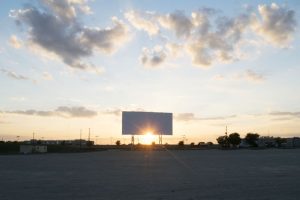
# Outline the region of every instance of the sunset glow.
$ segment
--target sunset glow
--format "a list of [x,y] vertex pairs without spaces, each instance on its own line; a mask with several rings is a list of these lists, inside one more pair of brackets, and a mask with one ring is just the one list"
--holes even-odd
[[145,144],[149,145],[153,143],[151,142],[155,142],[155,135],[153,135],[153,133],[149,131],[150,132],[148,132],[144,135],[142,136],[141,140],[141,144]]

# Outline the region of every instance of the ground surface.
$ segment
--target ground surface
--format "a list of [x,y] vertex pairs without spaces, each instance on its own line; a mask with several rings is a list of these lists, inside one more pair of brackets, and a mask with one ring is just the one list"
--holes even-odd
[[137,199],[141,200],[148,199],[264,199],[300,199],[300,149],[282,150],[270,149],[272,150],[246,150],[224,151],[220,150],[168,151],[122,151],[114,150],[90,153],[27,155],[0,155],[0,200],[6,200],[20,199],[24,200],[39,199],[47,200],[64,199]]

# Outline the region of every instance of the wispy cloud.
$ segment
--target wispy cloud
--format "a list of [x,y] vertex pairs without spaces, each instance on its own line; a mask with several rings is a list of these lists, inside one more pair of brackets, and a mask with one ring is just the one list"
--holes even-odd
[[175,120],[180,121],[195,121],[199,120],[199,121],[203,120],[202,121],[210,120],[214,121],[212,120],[224,120],[234,118],[236,117],[236,115],[224,116],[207,117],[196,117],[194,113],[179,113],[175,115]]
[[31,80],[35,82],[35,81],[28,77],[17,73],[16,72],[5,69],[1,68],[3,69],[0,69],[0,73],[1,72],[11,78],[17,80]]
[[246,79],[257,82],[260,82],[265,80],[265,77],[263,75],[253,71],[254,70],[247,70],[245,74]]
[[261,73],[259,73],[253,70],[249,69],[247,70],[245,70],[245,71],[233,74],[226,75],[220,74],[218,74],[212,77],[213,80],[223,81],[224,80],[246,80],[248,81],[257,83],[265,81],[266,79],[265,75]]
[[274,116],[286,116],[295,117],[299,118],[298,117],[300,118],[300,112],[295,112],[281,111],[276,111],[269,113],[269,115]]
[[88,109],[84,107],[72,107],[62,106],[60,107],[59,107],[54,110],[47,110],[49,111],[41,110],[36,110],[32,109],[28,110],[24,110],[6,111],[5,113],[15,114],[26,115],[31,115],[47,117],[52,116],[56,116],[68,118],[72,118],[76,117],[81,118],[88,118],[97,116],[97,112],[93,110]]
[[10,99],[13,101],[22,102],[27,100],[27,98],[25,97],[11,97]]
[[53,80],[53,76],[48,72],[43,72],[42,77],[44,80],[49,80],[47,81]]
[[106,109],[100,112],[101,114],[110,115],[121,116],[122,112],[123,111],[127,110],[134,111],[145,111],[144,109],[140,108],[129,108],[131,109],[125,108],[115,108],[111,109]]
[[103,114],[109,114],[117,116],[120,116],[122,112],[122,109],[118,108],[114,109],[108,109],[104,111],[100,112]]

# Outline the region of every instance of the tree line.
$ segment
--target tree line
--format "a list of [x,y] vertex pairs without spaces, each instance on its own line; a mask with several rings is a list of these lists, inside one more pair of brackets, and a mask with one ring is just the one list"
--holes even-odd
[[[227,136],[227,134],[223,136],[220,136],[216,139],[219,145],[223,148],[236,148],[241,144],[242,140],[242,139],[239,134],[240,133],[232,133]],[[247,133],[245,137],[244,138],[245,143],[249,145],[249,147],[258,147],[258,141],[260,137],[260,135],[256,133]],[[282,144],[286,142],[286,139],[278,137],[273,138],[272,136],[277,147],[281,147]]]

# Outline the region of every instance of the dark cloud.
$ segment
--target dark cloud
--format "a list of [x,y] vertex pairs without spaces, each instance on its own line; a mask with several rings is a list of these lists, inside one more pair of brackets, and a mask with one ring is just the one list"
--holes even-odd
[[102,29],[98,27],[87,27],[78,22],[78,12],[84,10],[84,1],[71,1],[63,0],[61,1],[43,1],[45,9],[32,7],[11,11],[10,16],[14,18],[18,24],[22,25],[28,28],[29,44],[38,46],[50,53],[54,53],[66,64],[71,67],[79,69],[90,70],[95,68],[92,64],[83,62],[82,59],[93,55],[94,52],[98,50],[105,53],[112,53],[128,39],[128,31],[126,26],[116,18],[113,18],[114,27]]
[[27,115],[33,115],[47,117],[52,116],[56,116],[70,118],[78,117],[87,118],[93,117],[97,116],[97,112],[92,110],[90,110],[84,107],[72,107],[62,106],[52,111],[46,111],[36,110],[32,109],[23,111],[24,110],[8,111],[6,113],[16,114]]

